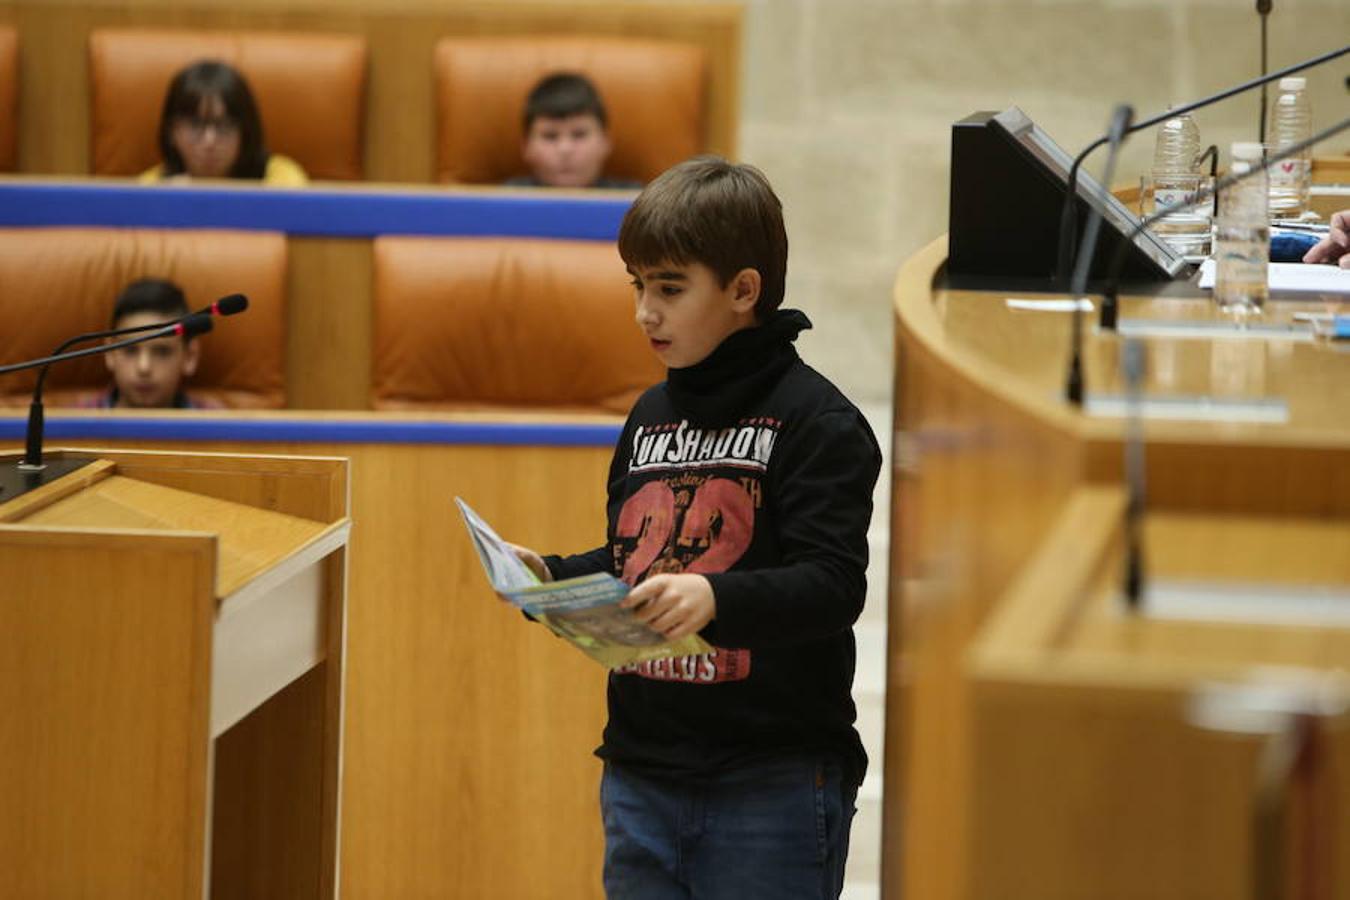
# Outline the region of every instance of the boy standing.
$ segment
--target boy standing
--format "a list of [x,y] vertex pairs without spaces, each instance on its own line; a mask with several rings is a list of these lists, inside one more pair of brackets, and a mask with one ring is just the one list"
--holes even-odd
[[[193,408],[197,406],[182,389],[182,382],[196,371],[199,361],[199,346],[196,340],[177,336],[168,336],[103,354],[113,385],[87,405],[100,408]],[[182,290],[171,281],[146,277],[129,284],[116,299],[110,327],[117,329],[165,324],[188,314],[189,310]]]
[[581,74],[558,73],[542,79],[528,95],[523,118],[524,132],[521,156],[532,174],[508,179],[507,186],[586,188],[641,188],[640,182],[604,176],[604,167],[612,149],[607,129],[607,115],[599,94],[592,83]]
[[600,796],[606,839],[604,882],[610,900],[676,898],[834,898],[841,892],[853,803],[866,766],[850,691],[856,659],[852,625],[863,607],[871,499],[881,460],[878,445],[862,415],[831,383],[800,360],[792,342],[810,323],[800,311],[782,310],[788,244],[779,201],[758,169],[702,156],[665,171],[642,192],[623,220],[618,246],[636,287],[636,320],[668,369],[668,380],[646,391],[629,414],[610,467],[607,545],[584,554],[545,558],[519,547],[519,555],[544,581],[606,570],[635,586],[623,603],[652,628],[674,639],[697,631],[716,648],[712,654],[652,662],[611,671],[608,687],[609,719],[598,755],[606,762]]

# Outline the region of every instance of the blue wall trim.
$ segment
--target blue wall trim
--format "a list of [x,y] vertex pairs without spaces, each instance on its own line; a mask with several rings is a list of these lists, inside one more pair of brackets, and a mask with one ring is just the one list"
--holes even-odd
[[[198,418],[190,416],[143,417],[95,416],[70,417],[48,416],[44,431],[47,443],[63,439],[155,440],[159,441],[424,444],[613,447],[621,430],[618,424],[486,423],[420,421],[353,421],[331,420]],[[0,439],[22,441],[25,433],[26,417],[0,418]]]
[[594,240],[613,240],[633,196],[628,194],[604,195],[593,198],[551,196],[547,192],[497,193],[459,193],[430,187],[416,192],[379,192],[363,190],[287,189],[251,187],[210,188],[66,183],[0,182],[0,227],[77,226],[160,228],[214,228],[279,231],[302,236],[369,237],[380,235],[491,236]]

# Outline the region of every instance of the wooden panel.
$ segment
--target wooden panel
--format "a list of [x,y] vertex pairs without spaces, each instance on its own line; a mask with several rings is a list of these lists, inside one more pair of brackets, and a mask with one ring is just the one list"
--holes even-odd
[[246,900],[335,897],[338,865],[342,711],[342,691],[345,668],[345,549],[340,549],[322,560],[322,622],[323,660],[217,739],[213,806],[212,897]]
[[741,16],[740,4],[510,2],[504,3],[409,0],[382,3],[366,0],[324,3],[265,0],[136,0],[120,4],[98,0],[0,0],[0,21],[17,25],[21,39],[19,172],[81,175],[89,171],[89,128],[86,44],[88,32],[97,27],[155,25],[200,29],[302,30],[365,34],[370,50],[365,158],[367,179],[390,182],[430,182],[433,178],[434,107],[431,78],[431,49],[436,39],[447,34],[580,33],[644,36],[691,42],[705,47],[709,55],[709,151],[735,156],[739,113]]
[[[353,508],[359,531],[353,542],[351,596],[342,884],[349,897],[433,896],[542,898],[599,896],[598,762],[591,757],[604,717],[604,671],[497,600],[488,589],[450,498],[459,493],[510,539],[546,550],[581,550],[603,542],[603,492],[607,451],[524,448],[393,448],[363,448],[354,460]],[[521,865],[522,848],[529,848],[529,865]]]
[[373,319],[371,240],[360,239],[310,238],[290,238],[287,352],[287,406],[293,409],[368,409],[370,405]]
[[[1253,897],[1253,866],[1276,851],[1292,852],[1286,859],[1287,896],[1350,897],[1350,885],[1337,880],[1350,839],[1344,826],[1347,785],[1327,775],[1350,751],[1350,735],[1333,723],[1318,735],[1317,764],[1292,773],[1292,784],[1275,783],[1293,811],[1282,841],[1263,846],[1256,842],[1258,759],[1279,718],[1253,730],[1252,710],[1279,708],[1271,699],[1300,691],[1325,698],[1347,697],[1343,663],[1350,650],[1350,629],[1171,619],[1123,614],[1118,601],[1123,490],[1099,488],[1076,491],[1063,516],[1004,597],[969,655],[974,686],[971,897],[1072,898],[1090,892],[1103,898]],[[1350,584],[1350,524],[1341,519],[1157,513],[1145,525],[1145,555],[1154,578],[1229,583],[1339,586]],[[1195,697],[1238,693],[1250,689],[1244,732],[1206,729],[1192,710]]]
[[333,896],[331,866],[324,868],[324,766],[314,764],[324,744],[324,694],[328,662],[308,672],[216,740],[215,795],[213,805],[212,900],[258,900]]
[[897,322],[893,523],[883,831],[883,882],[891,896],[957,898],[964,891],[966,811],[959,798],[966,796],[969,768],[968,695],[962,673],[964,649],[1011,578],[1047,529],[1081,467],[1081,453],[1068,432],[990,394],[971,375],[932,350],[938,325],[929,301],[933,271],[945,253],[945,242],[937,242],[906,264],[896,283],[897,306],[922,297],[921,310]]
[[118,472],[132,478],[227,501],[330,524],[348,513],[348,461],[335,457],[216,454],[201,451],[203,445],[192,445],[183,453],[168,456],[128,449],[111,449],[99,456],[114,462]]
[[210,637],[214,608],[212,543],[208,538],[140,534],[124,536],[48,533],[0,525],[0,703],[7,721],[0,733],[0,792],[6,811],[0,818],[0,864],[6,897],[201,897],[205,863]]
[[1169,692],[1106,692],[1096,687],[1029,693],[992,686],[978,692],[973,743],[989,751],[978,753],[973,794],[972,898],[1076,898],[1088,890],[1095,899],[1132,900],[1136,898],[1249,897],[1251,797],[1259,739],[1199,732],[1186,721],[1182,704]]

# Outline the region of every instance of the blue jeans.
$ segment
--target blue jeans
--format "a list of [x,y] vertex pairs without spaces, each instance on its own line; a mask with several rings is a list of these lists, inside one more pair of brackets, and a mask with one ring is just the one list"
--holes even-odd
[[601,805],[605,834],[604,885],[608,900],[758,900],[834,900],[841,891],[857,786],[844,783],[836,763],[792,758],[719,775],[708,782],[693,784],[653,778],[607,762],[601,785]]

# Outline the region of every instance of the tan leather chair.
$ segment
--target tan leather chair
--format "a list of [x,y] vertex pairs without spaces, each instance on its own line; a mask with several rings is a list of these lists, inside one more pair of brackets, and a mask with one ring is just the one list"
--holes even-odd
[[[243,314],[216,320],[216,329],[202,338],[202,356],[198,371],[186,386],[193,396],[225,406],[243,408],[278,408],[284,405],[285,304],[287,248],[284,234],[264,232],[36,228],[0,230],[0,285],[5,285],[0,309],[0,363],[45,356],[63,340],[77,333],[107,329],[115,299],[128,282],[141,277],[166,277],[183,288],[191,309],[198,309],[226,294],[240,292],[249,296],[250,308]],[[51,405],[73,404],[106,389],[111,381],[101,357],[93,357],[52,366],[43,395]],[[27,405],[35,379],[34,372],[0,377],[0,405]]]
[[664,379],[664,371],[635,324],[632,284],[613,243],[513,239],[384,237],[374,241],[374,344],[372,405],[377,409],[488,409],[496,407],[531,407],[570,412],[625,413],[642,390]]
[[582,73],[595,83],[606,106],[614,148],[605,174],[647,181],[674,164],[705,150],[707,105],[704,49],[693,45],[633,38],[589,37],[512,36],[443,38],[436,46],[433,65],[438,107],[437,177],[442,181],[469,183],[497,183],[526,171],[521,160],[523,106],[531,89],[545,76],[561,70]]
[[14,171],[17,164],[17,126],[18,58],[17,34],[14,28],[0,25],[0,172]]
[[161,161],[157,141],[160,116],[167,88],[173,76],[185,66],[207,57],[229,63],[244,74],[259,105],[268,150],[292,157],[315,179],[362,179],[363,125],[367,51],[365,38],[352,35],[279,33],[179,31],[148,29],[102,29],[91,32],[89,40],[91,92],[91,156],[94,175],[135,175]]

